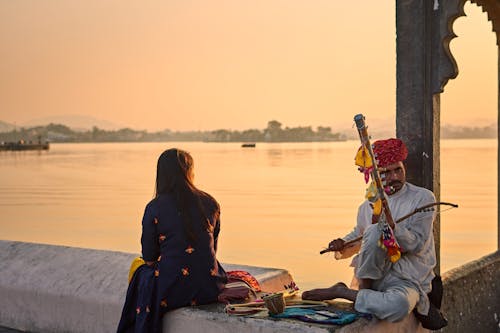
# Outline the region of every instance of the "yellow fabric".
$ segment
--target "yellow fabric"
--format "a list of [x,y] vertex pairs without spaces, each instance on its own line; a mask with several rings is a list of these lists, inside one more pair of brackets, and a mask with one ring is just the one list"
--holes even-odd
[[375,183],[372,181],[369,186],[366,190],[365,198],[372,202],[373,208],[373,214],[376,215],[380,215],[382,211],[382,202],[379,196]]
[[376,215],[380,215],[382,211],[382,203],[381,199],[379,199],[373,203],[373,214]]
[[379,197],[377,188],[375,182],[372,181],[368,187],[367,188],[365,194],[365,198],[369,200],[371,202],[375,202]]
[[373,163],[367,148],[365,146],[361,146],[358,150],[355,159],[355,165],[366,169],[372,166],[374,164]]
[[142,257],[137,257],[135,258],[134,258],[131,264],[128,277],[128,283],[130,283],[135,272],[139,267],[145,264],[146,264]]
[[390,261],[393,263],[397,262],[401,257],[401,252],[399,251],[397,251],[397,253],[391,256],[390,257]]

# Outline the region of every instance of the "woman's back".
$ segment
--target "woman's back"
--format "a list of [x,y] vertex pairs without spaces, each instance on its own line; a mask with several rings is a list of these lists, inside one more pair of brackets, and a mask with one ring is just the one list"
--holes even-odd
[[189,216],[194,239],[189,239],[185,227],[185,223],[172,196],[168,194],[162,194],[150,202],[146,208],[143,221],[143,234],[142,238],[143,258],[147,261],[157,261],[155,272],[158,282],[158,293],[162,307],[170,309],[192,304],[203,304],[215,301],[226,280],[224,271],[217,261],[215,253],[218,235],[220,228],[218,205],[210,196],[200,198],[204,209],[208,212],[209,226],[208,230],[202,222],[205,218],[199,210],[197,203],[193,201],[189,205]]
[[220,229],[220,209],[216,200],[206,193],[197,189],[193,183],[193,161],[189,153],[176,149],[169,149],[161,154],[157,166],[156,195],[146,206],[142,222],[142,234],[141,238],[142,256],[146,264],[138,268],[130,283],[118,330],[118,332],[161,332],[163,315],[166,311],[185,306],[211,303],[216,301],[227,280],[225,272],[216,259],[217,242]]

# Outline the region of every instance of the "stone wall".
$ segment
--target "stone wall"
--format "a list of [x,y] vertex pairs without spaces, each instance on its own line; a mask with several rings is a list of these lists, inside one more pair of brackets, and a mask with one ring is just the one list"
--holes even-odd
[[[65,332],[94,332],[99,333],[116,332],[128,284],[127,278],[130,264],[137,254],[60,246],[38,244],[0,240],[0,326],[4,326],[39,333],[48,332],[52,333]],[[292,280],[287,270],[239,265],[224,264],[225,270],[246,270],[257,278],[265,290],[274,291],[280,290]],[[183,312],[178,310],[179,315]]]
[[[131,261],[138,254],[0,240],[0,325],[37,333],[82,332],[115,332],[126,293],[128,271]],[[164,332],[189,332],[212,333],[249,332],[268,333],[285,332],[289,333],[310,332],[374,333],[379,332],[426,332],[411,314],[400,323],[390,323],[385,321],[360,319],[349,325],[339,326],[313,325],[298,321],[228,316],[222,311],[223,306],[214,304],[209,306],[178,309],[167,314],[164,319]],[[498,328],[499,298],[499,256],[498,252],[444,275],[445,292],[443,309],[451,323],[445,332],[494,332]],[[256,277],[264,290],[271,292],[280,290],[293,279],[286,270],[251,266],[223,264],[226,270],[246,270]]]
[[443,278],[444,292],[442,309],[446,316],[449,323],[447,327],[440,331],[444,332],[456,333],[479,332],[485,333],[490,332],[495,333],[500,332],[500,251],[494,253],[443,274]]

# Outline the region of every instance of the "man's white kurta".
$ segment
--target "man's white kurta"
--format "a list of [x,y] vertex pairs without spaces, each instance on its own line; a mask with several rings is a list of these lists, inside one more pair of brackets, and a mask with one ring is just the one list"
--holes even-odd
[[[385,257],[383,277],[374,272],[370,273],[368,269],[369,265],[364,265],[361,261],[374,261],[374,258],[356,256],[353,260],[357,278],[373,278],[385,281],[375,285],[379,290],[387,288],[387,282],[392,285],[401,281],[402,285],[412,286],[417,290],[419,297],[416,307],[419,313],[427,314],[429,307],[429,302],[426,294],[431,291],[431,282],[434,276],[433,268],[436,264],[436,259],[433,232],[433,224],[436,214],[434,209],[417,213],[396,225],[394,231],[395,237],[402,249],[402,256],[394,265]],[[388,203],[394,220],[413,212],[418,208],[435,202],[435,198],[432,192],[426,189],[406,182],[402,189],[392,195],[388,196]],[[342,239],[348,241],[363,235],[366,229],[371,225],[372,215],[372,208],[367,200],[359,208],[358,213],[357,224],[353,231]],[[365,268],[360,272],[360,266]],[[369,262],[370,266],[376,262]]]

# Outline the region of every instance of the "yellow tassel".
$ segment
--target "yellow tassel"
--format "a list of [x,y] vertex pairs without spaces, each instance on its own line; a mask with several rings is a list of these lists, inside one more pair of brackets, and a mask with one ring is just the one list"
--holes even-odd
[[359,166],[360,167],[367,168],[372,167],[373,163],[370,156],[368,150],[364,147],[366,146],[363,146],[358,149],[355,159],[355,165]]
[[393,263],[397,262],[400,259],[401,255],[400,251],[397,251],[397,253],[391,256],[390,257],[390,261]]
[[372,181],[366,190],[365,194],[365,198],[369,200],[371,202],[375,202],[378,198],[378,193],[377,188],[374,182]]
[[373,203],[373,214],[376,215],[380,215],[382,211],[382,203],[381,199],[379,199]]

